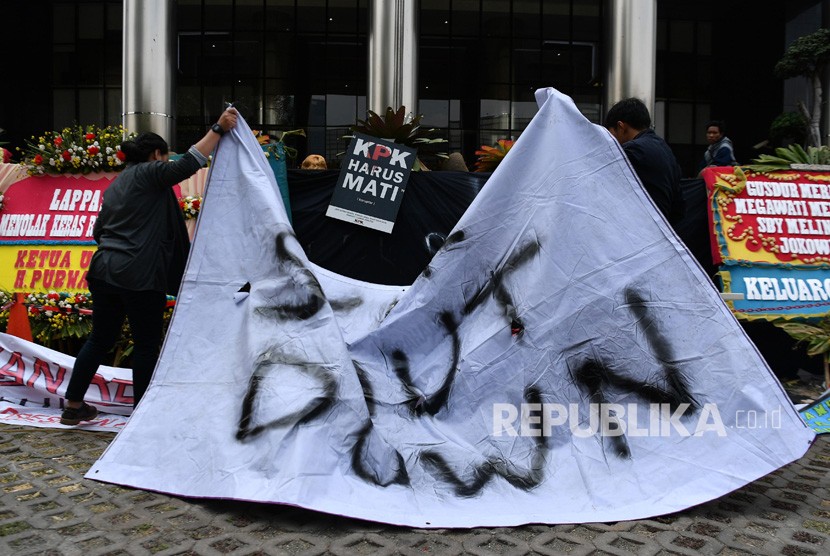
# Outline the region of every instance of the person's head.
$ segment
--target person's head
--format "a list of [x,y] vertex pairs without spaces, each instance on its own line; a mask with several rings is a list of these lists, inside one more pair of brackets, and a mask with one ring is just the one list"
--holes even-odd
[[615,138],[622,144],[634,138],[641,132],[651,126],[651,119],[648,109],[642,101],[636,98],[627,98],[616,103],[609,110],[604,121],[604,125]]
[[301,169],[312,170],[320,169],[324,170],[327,169],[327,164],[325,159],[322,155],[312,154],[306,157],[301,164]]
[[711,144],[717,143],[723,137],[725,133],[725,127],[723,122],[718,120],[713,120],[708,122],[706,128],[706,135],[708,143]]
[[157,160],[167,161],[169,158],[169,147],[167,143],[163,138],[156,134],[151,132],[145,132],[140,134],[131,140],[125,141],[121,144],[121,150],[125,154],[127,163],[137,163],[146,162]]

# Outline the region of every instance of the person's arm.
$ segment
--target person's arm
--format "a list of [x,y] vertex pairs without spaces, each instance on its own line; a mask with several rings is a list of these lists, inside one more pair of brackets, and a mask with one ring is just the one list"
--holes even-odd
[[212,127],[205,135],[202,139],[197,142],[194,146],[203,156],[207,158],[211,154],[218,144],[219,140],[224,133],[229,131],[236,126],[238,113],[235,108],[229,106],[222,114],[216,124],[222,129],[222,133],[220,133]]
[[[186,154],[176,161],[155,163],[151,171],[155,172],[155,183],[162,188],[170,187],[190,177],[206,164],[209,156],[217,146],[220,139],[223,134],[236,126],[238,113],[235,108],[231,107],[223,112],[218,121],[197,143],[191,146]],[[214,129],[218,125],[222,131]]]

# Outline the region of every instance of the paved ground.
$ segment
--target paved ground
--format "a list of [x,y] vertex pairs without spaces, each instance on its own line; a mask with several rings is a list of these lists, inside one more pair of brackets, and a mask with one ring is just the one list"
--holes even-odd
[[[0,425],[0,555],[154,555],[401,554],[569,554],[574,555],[637,554],[648,555],[691,554],[745,555],[772,554],[789,556],[830,553],[830,435],[821,436],[801,460],[725,497],[680,513],[653,519],[618,523],[453,530],[422,530],[385,526],[281,506],[224,501],[184,499],[85,480],[83,475],[114,437],[109,433],[40,429]],[[809,397],[810,388],[797,389]]]

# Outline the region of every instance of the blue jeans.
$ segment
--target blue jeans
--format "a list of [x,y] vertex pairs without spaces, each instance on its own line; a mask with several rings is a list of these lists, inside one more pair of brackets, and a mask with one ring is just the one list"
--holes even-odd
[[93,303],[92,330],[87,340],[77,356],[65,397],[70,401],[82,401],[99,367],[120,336],[125,317],[128,318],[134,344],[132,355],[133,365],[133,382],[134,406],[138,404],[148,386],[158,358],[163,332],[163,318],[166,305],[166,294],[158,291],[136,291],[120,288],[99,280],[88,279],[89,287]]

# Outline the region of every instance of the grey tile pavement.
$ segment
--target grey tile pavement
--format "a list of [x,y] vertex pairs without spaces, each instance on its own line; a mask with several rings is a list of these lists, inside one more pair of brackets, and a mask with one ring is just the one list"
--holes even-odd
[[71,430],[40,429],[0,425],[0,555],[238,555],[473,554],[482,556],[524,554],[557,555],[648,555],[693,554],[744,555],[771,554],[789,556],[830,553],[830,437],[820,437],[803,458],[725,497],[673,515],[628,522],[451,530],[427,530],[402,528],[332,516],[285,506],[214,500],[186,499],[85,480],[82,476],[112,440],[113,434]]

